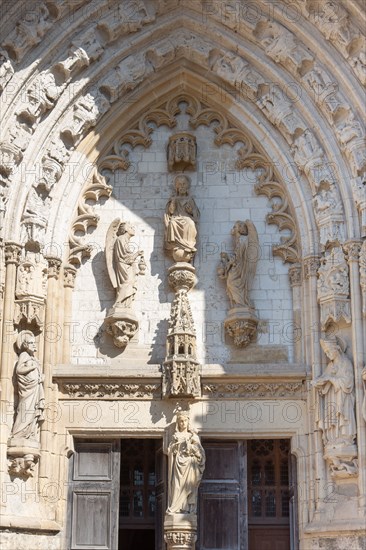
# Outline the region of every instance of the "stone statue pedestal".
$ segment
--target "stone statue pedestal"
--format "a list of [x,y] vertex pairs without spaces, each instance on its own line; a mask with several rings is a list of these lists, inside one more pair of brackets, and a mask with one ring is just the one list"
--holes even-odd
[[8,442],[7,457],[8,455],[8,469],[10,476],[16,476],[27,480],[29,477],[33,477],[35,465],[37,464],[40,456],[40,444],[38,441],[24,438],[11,438]]
[[197,539],[197,514],[166,514],[164,524],[164,538],[167,545],[167,550],[193,550],[195,547],[195,543]]
[[137,331],[139,326],[139,322],[137,317],[131,309],[123,307],[122,305],[116,304],[108,310],[106,319],[105,320],[106,330],[113,338],[114,345],[119,348],[125,348]]
[[184,262],[178,262],[171,266],[168,270],[168,280],[170,286],[174,292],[178,292],[181,290],[189,291],[195,286],[197,282],[197,278],[195,274],[195,269],[190,263]]
[[242,348],[248,346],[251,341],[253,341],[257,333],[258,319],[253,308],[239,306],[229,310],[228,315],[224,322],[225,331],[233,340],[235,345]]

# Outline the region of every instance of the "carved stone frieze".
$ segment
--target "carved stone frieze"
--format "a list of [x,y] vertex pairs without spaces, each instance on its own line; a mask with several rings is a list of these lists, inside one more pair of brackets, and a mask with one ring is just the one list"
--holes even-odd
[[317,291],[321,314],[321,326],[324,331],[330,323],[338,323],[342,320],[348,324],[351,323],[351,310],[349,296],[349,278],[347,262],[341,246],[336,246],[329,250],[326,250],[324,255],[321,259],[321,264],[318,271]]
[[235,382],[227,383],[216,382],[214,383],[203,383],[202,390],[203,397],[210,397],[223,399],[232,398],[291,398],[302,398],[304,387],[302,382],[263,382],[258,382],[236,383]]
[[145,399],[149,400],[153,398],[157,399],[161,397],[161,384],[149,382],[129,382],[123,383],[111,380],[107,383],[103,382],[84,381],[80,381],[76,383],[59,381],[59,389],[61,393],[72,399],[141,399]]

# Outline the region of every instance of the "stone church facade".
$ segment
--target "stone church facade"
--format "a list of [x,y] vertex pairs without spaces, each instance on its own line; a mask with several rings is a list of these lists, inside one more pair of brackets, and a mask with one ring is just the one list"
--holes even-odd
[[363,549],[366,544],[366,165],[364,116],[365,56],[365,11],[360,0],[205,1],[201,0],[1,0],[0,81],[1,103],[0,180],[1,417],[1,544],[4,549],[175,549],[278,550]]

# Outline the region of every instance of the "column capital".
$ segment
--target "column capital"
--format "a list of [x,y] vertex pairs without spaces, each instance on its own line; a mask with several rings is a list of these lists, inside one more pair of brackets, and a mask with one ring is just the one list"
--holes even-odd
[[351,241],[347,241],[343,246],[343,249],[346,255],[348,263],[349,262],[356,262],[359,260],[361,248],[362,246],[362,241],[360,240],[349,240]]
[[291,287],[301,286],[302,282],[302,268],[300,264],[296,264],[289,267],[288,273]]
[[14,264],[18,266],[20,262],[20,256],[22,248],[23,247],[19,244],[14,242],[6,242],[4,247],[5,259],[5,263],[6,265],[10,264]]
[[46,256],[46,259],[48,263],[48,278],[53,278],[58,279],[62,262],[60,258],[50,256]]
[[70,265],[66,265],[64,268],[64,287],[67,288],[74,288],[75,280],[77,272],[77,270],[74,266]]
[[319,267],[320,263],[320,261],[319,256],[315,255],[311,255],[304,258],[303,263],[304,271],[304,275],[306,279],[308,279],[313,276],[317,277],[317,271]]

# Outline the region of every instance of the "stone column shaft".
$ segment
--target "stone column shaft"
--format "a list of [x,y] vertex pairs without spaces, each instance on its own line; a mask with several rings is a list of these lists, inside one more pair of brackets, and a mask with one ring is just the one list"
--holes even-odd
[[362,314],[362,303],[359,268],[359,256],[361,248],[361,242],[355,241],[350,241],[345,244],[345,249],[347,256],[349,267],[350,286],[351,294],[352,328],[352,342],[355,386],[356,413],[358,458],[359,470],[358,477],[360,514],[364,517],[366,505],[366,430],[365,421],[362,414],[362,407],[364,395],[363,383],[361,376],[362,369],[365,365]]
[[[317,271],[319,264],[319,258],[316,256],[310,256],[304,259],[304,265],[305,277],[307,281],[307,300],[309,304],[308,315],[308,325],[307,330],[310,330],[310,347],[311,351],[309,359],[311,360],[312,370],[312,379],[317,378],[321,373],[321,353],[319,340],[320,322],[319,313],[319,309],[317,301]],[[323,458],[323,445],[321,432],[316,429],[314,413],[319,405],[318,400],[318,392],[314,387],[311,391],[310,415],[310,430],[314,426],[314,446],[313,450],[315,457],[315,514],[320,513],[326,494],[326,490],[327,472],[325,462]]]

